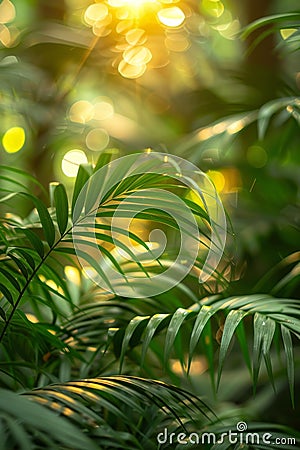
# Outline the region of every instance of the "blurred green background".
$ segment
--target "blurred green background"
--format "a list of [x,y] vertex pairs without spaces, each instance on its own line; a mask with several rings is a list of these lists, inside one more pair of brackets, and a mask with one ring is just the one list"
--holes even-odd
[[[71,186],[80,163],[96,161],[101,152],[110,150],[120,155],[149,148],[176,154],[188,159],[209,173],[221,195],[233,224],[234,233],[232,257],[236,262],[236,273],[231,276],[237,282],[242,272],[246,272],[241,288],[247,291],[268,269],[299,248],[299,103],[300,69],[298,48],[299,38],[293,25],[285,22],[270,35],[267,27],[253,33],[246,39],[241,39],[241,30],[252,21],[269,14],[297,11],[298,1],[259,1],[215,0],[168,2],[113,0],[104,3],[87,0],[56,0],[51,2],[27,0],[3,0],[0,4],[0,33],[1,55],[0,67],[1,113],[0,134],[2,163],[28,170],[46,186],[52,181],[59,180]],[[259,116],[258,110],[266,103],[265,117]],[[244,271],[247,263],[252,269]]]

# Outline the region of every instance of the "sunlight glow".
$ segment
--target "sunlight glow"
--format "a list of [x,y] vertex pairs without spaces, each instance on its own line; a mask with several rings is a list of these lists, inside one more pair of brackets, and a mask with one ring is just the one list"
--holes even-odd
[[2,139],[2,144],[4,148],[7,153],[15,153],[22,149],[24,145],[25,141],[25,132],[23,128],[21,127],[13,127],[9,129],[8,129],[4,135]]
[[108,8],[105,4],[101,3],[97,3],[90,5],[86,10],[84,15],[84,19],[86,23],[92,26],[96,23],[101,21],[107,17],[109,13]]
[[82,100],[75,102],[71,107],[69,111],[69,117],[72,122],[80,123],[84,124],[88,122],[93,119],[94,112],[94,108],[92,104],[87,101]]
[[223,174],[219,171],[211,170],[207,172],[207,174],[212,181],[215,187],[218,192],[222,192],[225,186],[225,178]]
[[246,124],[246,120],[242,119],[241,119],[234,122],[227,127],[227,133],[231,135],[235,134],[242,130],[245,126]]
[[64,174],[68,177],[76,177],[78,170],[80,164],[84,164],[88,162],[87,159],[86,154],[81,150],[75,149],[66,153],[62,161],[62,170]]
[[202,0],[202,4],[201,5],[204,11],[210,15],[217,18],[221,17],[225,9],[223,4],[221,1],[217,0]]
[[3,46],[8,47],[10,46],[12,40],[10,31],[5,25],[0,23],[0,42]]
[[141,45],[145,43],[147,39],[146,36],[145,30],[138,28],[137,28],[129,30],[126,34],[126,41],[131,45]]
[[123,56],[124,61],[125,61],[129,64],[136,66],[140,66],[144,64],[146,64],[152,59],[152,55],[150,50],[146,47],[142,46],[139,46],[135,47],[131,47],[124,51]]
[[109,142],[109,136],[106,130],[102,128],[96,128],[88,132],[86,139],[86,144],[89,149],[93,151],[99,151],[103,150],[108,146]]
[[9,0],[3,0],[0,4],[0,23],[5,24],[11,22],[15,19],[16,15],[16,12],[14,4]]
[[80,286],[81,281],[80,274],[79,270],[76,267],[68,265],[66,267],[65,265],[64,271],[67,278],[69,280],[74,284],[78,286]]
[[129,7],[132,9],[139,8],[144,5],[148,3],[154,3],[157,1],[155,0],[108,0],[108,3],[110,6],[119,8],[122,7]]
[[144,74],[146,72],[147,66],[146,64],[134,65],[128,63],[123,59],[120,63],[118,67],[119,72],[123,77],[133,79],[138,78]]
[[[170,62],[169,57],[170,52],[185,52],[190,48],[191,42],[185,34],[189,33],[188,29],[182,30],[182,25],[191,15],[191,8],[183,2],[181,7],[177,6],[180,0],[107,0],[101,1],[95,0],[95,2],[86,7],[81,18],[82,22],[91,28],[94,35],[101,37],[112,35],[112,42],[108,43],[110,52],[120,54],[112,59],[112,65],[124,78],[136,79],[144,75],[148,68],[148,63],[150,69],[165,67]],[[70,110],[70,120],[79,123],[85,123],[89,121],[88,106],[82,114],[74,104],[74,109]],[[170,35],[176,31],[176,35]],[[155,32],[149,31],[153,29]]]
[[164,25],[168,27],[174,28],[179,26],[183,23],[185,19],[185,15],[183,11],[178,7],[171,7],[167,8],[164,8],[159,11],[157,15],[160,22]]
[[110,98],[106,97],[98,97],[95,99],[94,110],[93,119],[98,121],[105,120],[111,118],[114,114],[114,108]]
[[34,323],[38,323],[39,321],[35,315],[30,313],[27,313],[25,314],[27,319],[31,322]]
[[171,35],[166,38],[165,43],[167,49],[172,51],[179,52],[183,52],[187,50],[190,46],[190,42],[188,38],[186,36],[179,34],[176,33],[175,35]]
[[280,31],[281,37],[285,40],[287,39],[297,31],[297,29],[295,28],[284,28],[286,29],[281,29]]

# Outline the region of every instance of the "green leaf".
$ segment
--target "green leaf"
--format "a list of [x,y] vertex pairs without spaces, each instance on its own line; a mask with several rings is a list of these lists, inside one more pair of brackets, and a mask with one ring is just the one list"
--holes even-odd
[[[86,184],[90,177],[92,173],[92,166],[89,164],[83,164],[79,166],[79,167],[75,183],[73,192],[71,209],[73,217],[73,222],[76,222],[80,216],[83,208],[86,196],[87,188]],[[75,203],[80,200],[80,205],[79,203]],[[76,210],[74,209],[76,204]],[[83,190],[84,187],[84,192]]]
[[20,257],[15,255],[11,253],[10,252],[9,256],[15,263],[24,277],[26,278],[24,279],[28,279],[29,276],[28,269],[27,265],[19,258]]
[[122,369],[124,358],[128,348],[130,340],[132,337],[136,329],[143,323],[145,327],[146,326],[144,322],[149,320],[149,316],[135,316],[129,323],[126,328],[124,337],[122,343],[122,347],[120,357],[120,371],[121,373]]
[[276,324],[275,321],[268,317],[266,317],[266,322],[265,328],[266,326],[262,347],[262,349],[264,357],[265,363],[267,369],[268,375],[272,383],[274,389],[275,391],[275,387],[273,377],[272,367],[270,355],[270,350],[271,346],[274,336],[276,328]]
[[32,246],[37,252],[41,259],[44,257],[44,247],[43,243],[39,238],[31,229],[27,228],[22,228],[21,230],[25,235]]
[[[0,409],[1,417],[13,419],[13,423],[18,423],[18,427],[11,426],[12,422],[4,421],[2,428],[4,435],[9,436],[8,442],[14,441],[18,442],[21,437],[27,436],[27,442],[31,442],[31,448],[35,448],[34,442],[36,433],[38,432],[46,435],[52,443],[53,446],[48,448],[55,448],[55,443],[75,450],[96,450],[98,447],[85,435],[75,426],[65,417],[59,417],[51,411],[44,407],[18,394],[1,389],[0,391],[1,403]],[[11,450],[11,446],[4,450]]]
[[168,327],[165,342],[164,357],[165,365],[167,362],[176,337],[182,324],[186,318],[186,317],[190,315],[192,311],[181,308],[178,308],[172,317]]
[[286,98],[277,99],[269,102],[262,106],[262,107],[259,111],[257,119],[258,125],[258,129],[259,139],[263,139],[265,135],[268,126],[271,118],[275,113],[281,109],[285,108],[288,106],[293,105],[298,101],[297,97],[288,97]]
[[25,430],[22,425],[18,423],[15,419],[8,416],[9,417],[5,417],[6,424],[6,428],[10,429],[9,430],[9,434],[14,438],[15,443],[19,449],[24,450],[32,450],[32,443],[30,438],[27,434]]
[[197,316],[192,332],[190,340],[189,352],[188,371],[189,371],[192,359],[193,354],[198,343],[201,335],[208,320],[214,315],[216,311],[216,307],[204,305],[200,310]]
[[[73,238],[73,242],[75,242],[79,244],[92,246],[99,249],[108,256],[105,248],[99,243],[95,242],[95,238],[98,240],[103,241],[116,246],[124,251],[139,267],[147,276],[147,272],[146,270],[132,250],[125,244],[120,240],[114,237],[107,235],[103,233],[84,231],[79,232],[75,231],[72,236],[78,236],[77,238]],[[118,263],[114,257],[110,254],[109,258],[118,269],[120,273],[124,274]],[[91,238],[91,240],[84,240],[83,237]],[[63,241],[68,243],[68,240]]]
[[245,361],[250,374],[252,374],[252,370],[251,363],[248,346],[248,339],[246,334],[244,325],[243,321],[241,321],[236,329],[236,333],[243,355]]
[[162,323],[167,320],[170,316],[169,314],[156,314],[150,318],[146,327],[144,335],[142,350],[141,361],[141,365],[144,365],[143,364],[147,350],[154,335],[157,330]]
[[[117,233],[122,235],[127,236],[138,244],[142,246],[151,254],[152,254],[152,252],[148,245],[139,236],[132,232],[131,231],[120,228],[114,225],[113,226],[101,223],[99,223],[95,222],[94,224],[90,223],[86,223],[82,224],[82,228],[91,228],[95,227],[96,229],[100,229],[106,231]],[[81,225],[81,224],[78,224],[76,229],[78,229]],[[76,232],[73,233],[76,234]]]
[[248,313],[245,311],[233,310],[229,312],[226,318],[223,331],[219,355],[219,362],[217,382],[217,386],[219,385],[222,371],[225,359],[231,340],[236,329],[239,324]]
[[[193,420],[199,417],[199,413],[203,414],[205,418],[209,418],[207,413],[212,411],[200,400],[190,393],[171,385],[158,381],[136,377],[120,376],[101,377],[68,382],[63,384],[57,384],[28,393],[33,401],[40,402],[63,416],[70,417],[74,423],[82,429],[88,429],[90,436],[96,438],[99,434],[94,434],[95,430],[109,427],[109,423],[116,424],[117,436],[120,429],[118,424],[122,424],[130,431],[142,438],[143,434],[133,418],[137,413],[147,427],[152,425],[153,418],[160,414],[162,420],[166,423],[175,421],[184,428],[184,421],[188,419]],[[151,417],[147,416],[150,407],[152,411]],[[116,439],[112,436],[111,442],[114,443]],[[123,444],[116,448],[126,448]],[[100,433],[101,444],[104,442]]]
[[298,13],[286,13],[284,14],[277,14],[269,16],[264,17],[256,20],[246,27],[244,29],[241,35],[242,38],[245,39],[252,33],[259,28],[264,27],[268,25],[274,25],[278,27],[276,28],[281,28],[282,21],[283,22],[288,22],[292,23],[295,21],[299,21],[300,19],[300,14]]
[[67,227],[68,221],[68,217],[69,213],[68,208],[68,200],[66,190],[64,186],[65,185],[59,184],[55,187],[54,193],[54,197],[56,210],[56,216],[59,229],[61,235],[64,233]]
[[204,352],[208,363],[208,367],[211,381],[213,390],[215,393],[215,374],[214,353],[213,337],[212,330],[211,321],[208,321],[205,326],[202,335]]
[[51,218],[48,210],[42,201],[36,197],[29,195],[32,200],[38,212],[43,229],[45,237],[50,247],[52,247],[54,243],[55,239],[55,228],[53,222]]
[[0,267],[0,273],[5,277],[6,281],[6,282],[10,283],[13,288],[15,288],[19,293],[21,290],[21,288],[16,278],[15,274],[13,274],[9,272],[5,269]]
[[[28,173],[20,169],[10,166],[0,165],[0,170],[3,170],[9,172],[13,174],[17,174],[23,177],[28,181],[28,180],[32,182],[45,194],[46,194],[45,188],[43,186],[35,177]],[[10,174],[10,178],[6,178],[11,182],[23,187],[27,190],[27,185],[19,183],[15,178],[15,176]]]
[[109,289],[112,293],[114,293],[114,289],[106,275],[104,271],[100,266],[98,262],[88,253],[77,248],[76,253],[78,257],[83,259],[84,260],[97,272],[107,285]]
[[97,161],[96,165],[94,169],[94,172],[98,171],[100,169],[110,162],[112,158],[113,155],[112,152],[105,152],[101,153]]
[[253,382],[254,392],[255,392],[261,363],[262,355],[263,355],[262,350],[262,344],[266,327],[266,317],[258,313],[255,313],[253,323],[254,331],[253,354]]
[[13,297],[10,291],[1,283],[0,284],[0,291],[12,306],[14,306],[14,302]]
[[35,269],[35,262],[33,257],[31,256],[30,251],[30,250],[26,248],[17,247],[15,247],[7,253],[10,254],[11,254],[12,251],[15,254],[20,256],[23,260],[27,264],[30,271],[32,270],[33,272]]
[[0,316],[4,321],[5,323],[7,319],[6,318],[6,314],[3,308],[1,306],[0,309]]
[[293,407],[294,407],[294,386],[295,382],[294,377],[294,364],[293,345],[290,331],[283,325],[281,325],[281,332],[286,356],[287,372],[288,376],[291,399]]

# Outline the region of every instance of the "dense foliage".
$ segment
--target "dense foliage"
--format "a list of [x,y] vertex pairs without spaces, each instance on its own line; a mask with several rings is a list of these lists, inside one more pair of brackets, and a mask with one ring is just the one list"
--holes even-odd
[[[299,167],[299,67],[295,83],[293,70],[280,72],[274,94],[257,95],[258,89],[242,72],[226,73],[225,85],[238,89],[232,101],[207,84],[203,88],[198,71],[196,88],[185,91],[189,77],[185,74],[171,100],[156,90],[143,114],[124,119],[125,105],[141,101],[136,111],[143,111],[143,99],[135,97],[128,87],[134,77],[119,61],[119,74],[111,73],[116,67],[111,61],[117,37],[86,18],[97,39],[91,48],[88,34],[78,26],[78,14],[61,16],[56,2],[53,7],[61,21],[44,30],[42,37],[36,29],[8,45],[5,32],[14,32],[9,20],[1,22],[0,37],[7,53],[0,63],[1,108],[6,122],[1,125],[4,162],[0,168],[0,293],[0,449],[129,449],[182,448],[179,442],[158,443],[157,436],[167,428],[169,433],[214,433],[219,436],[232,430],[240,432],[241,441],[208,442],[204,448],[279,448],[277,443],[243,442],[238,423],[245,423],[250,432],[281,438],[281,448],[299,448],[299,338],[300,334]],[[216,187],[214,201],[221,196],[227,215],[227,244],[220,264],[207,281],[199,285],[198,278],[204,266],[204,252],[211,243],[214,224],[209,219],[209,204],[180,181],[181,172],[175,181],[169,172],[151,170],[143,163],[121,166],[117,183],[111,175],[110,164],[119,157],[151,144],[164,165],[163,141],[173,146],[167,161],[177,167],[176,155],[195,163],[205,171]],[[188,275],[155,295],[122,295],[107,275],[108,266],[116,269],[124,286],[136,273],[141,281],[165,271],[173,257],[169,247],[150,261],[141,255],[151,252],[150,229],[162,230],[175,250],[179,228],[171,213],[182,218],[187,234],[192,220],[199,232],[202,249]],[[233,54],[241,52],[242,41],[254,36],[248,50],[252,53],[266,39],[283,33],[284,39],[277,44],[276,52],[293,67],[293,54],[299,50],[300,15],[296,12],[260,18],[240,32]],[[87,92],[90,79],[94,96],[95,71],[100,65],[108,92],[119,92],[120,112],[99,126],[97,105],[109,112],[111,105],[106,97],[81,101],[75,83],[82,76],[82,90]],[[205,26],[209,43],[222,24],[216,22],[221,2],[210,11],[208,1],[202,3],[203,24],[194,4],[182,8]],[[162,190],[179,198],[192,214],[188,221],[178,205],[168,206],[169,197],[154,197]],[[206,44],[207,74],[216,69],[222,57]],[[87,159],[69,161],[65,157],[75,146],[87,147]],[[199,37],[189,29],[191,44],[182,65],[194,59]],[[111,288],[106,289],[91,281],[83,267],[84,263]],[[135,215],[141,203],[146,207],[138,212],[128,238],[122,221]],[[103,198],[95,197],[93,180],[100,170]],[[73,77],[60,79],[64,70],[73,66],[77,60],[82,60]],[[147,22],[145,29],[152,39],[166,32],[160,25],[153,30]],[[151,76],[135,86],[149,96]],[[12,2],[2,1],[0,11],[12,14]],[[106,266],[99,265],[94,255],[101,250]],[[45,5],[41,1],[39,13],[45,18]],[[111,225],[115,213],[121,222]],[[58,48],[57,61],[49,60]],[[150,127],[138,128],[145,119]],[[103,61],[94,60],[102,51]],[[96,147],[103,138],[107,145]],[[186,442],[186,448],[198,448]],[[139,248],[138,257],[131,249]],[[153,77],[157,67],[150,67]],[[16,56],[10,55],[13,44]],[[80,149],[75,158],[83,157]]]

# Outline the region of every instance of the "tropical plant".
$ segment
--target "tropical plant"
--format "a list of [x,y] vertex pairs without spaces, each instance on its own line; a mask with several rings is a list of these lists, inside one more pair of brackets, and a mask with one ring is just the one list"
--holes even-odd
[[[300,309],[298,295],[300,254],[294,241],[277,265],[266,271],[259,266],[259,277],[250,273],[250,283],[235,278],[235,263],[231,261],[235,230],[240,231],[249,219],[246,201],[229,230],[229,242],[220,265],[199,288],[198,276],[204,268],[207,249],[212,244],[223,250],[221,240],[212,243],[212,232],[217,223],[211,220],[209,206],[204,195],[197,195],[175,175],[178,169],[176,156],[170,162],[173,170],[160,171],[145,159],[136,167],[136,156],[118,167],[118,179],[111,169],[113,152],[106,152],[92,165],[80,165],[71,195],[62,182],[50,183],[49,194],[36,178],[18,169],[1,165],[0,282],[0,400],[1,449],[111,449],[200,448],[187,440],[184,444],[167,439],[161,444],[156,437],[167,429],[168,435],[214,433],[217,437],[236,429],[239,439],[233,443],[227,436],[218,442],[204,442],[203,448],[221,449],[234,448],[278,448],[275,438],[281,439],[280,448],[300,448],[300,433],[286,425],[262,422],[268,406],[274,404],[276,390],[284,394],[288,384],[291,404],[298,410],[295,386],[299,369]],[[258,123],[260,137],[267,148],[275,143],[266,132],[274,114],[282,110],[281,122],[286,141],[292,135],[291,150],[299,129],[299,99],[296,95],[277,99],[258,110],[222,120],[201,130],[176,150],[198,163],[208,140],[216,138],[231,144],[249,126]],[[162,287],[153,295],[147,296],[142,286],[146,279],[165,272],[179,246],[175,238],[180,230],[175,218],[181,217],[184,231],[202,249],[189,273],[179,281],[171,279],[170,289]],[[298,26],[299,13],[263,19],[252,25],[244,32],[245,36],[262,25],[272,24],[272,28]],[[292,210],[287,212],[282,232],[276,207],[272,207],[266,221],[271,234],[275,226],[284,243],[286,225],[291,223]],[[148,237],[152,226],[165,232],[171,245],[156,253]],[[134,217],[143,226],[144,236],[140,237],[136,229],[129,230],[112,221],[118,213],[118,221]],[[245,442],[244,427],[235,429],[238,422],[260,437],[272,432],[272,442],[267,445],[261,441]],[[179,197],[192,216],[187,217],[182,209],[161,192]],[[250,247],[247,237],[238,241],[243,258]],[[260,215],[265,207],[249,198],[249,210],[256,204]],[[294,167],[289,176],[293,186],[299,186]],[[299,31],[288,38],[292,45],[298,45]],[[112,268],[119,276],[116,283],[107,275]],[[192,224],[196,224],[200,238],[191,235]],[[199,151],[197,138],[208,135]],[[138,277],[135,296],[131,290],[137,273]],[[256,396],[254,401],[249,400],[251,386]],[[99,250],[104,262],[101,266],[97,259]],[[245,369],[240,367],[240,355],[245,360]],[[87,274],[103,283],[92,283]],[[299,159],[296,154],[290,158],[294,164]],[[267,192],[271,191],[274,184],[267,184]],[[165,163],[164,154],[156,162]],[[288,118],[295,120],[289,129]],[[286,193],[292,191],[286,182]],[[213,191],[216,203],[219,196]],[[219,401],[214,399],[219,390]]]
[[[62,184],[51,184],[50,189],[52,203],[50,208],[37,196],[29,192],[23,181],[29,177],[15,168],[2,167],[2,205],[11,204],[19,197],[31,201],[35,208],[27,217],[21,218],[10,212],[5,215],[1,224],[1,357],[2,387],[24,392],[33,404],[11,392],[3,391],[2,429],[5,436],[5,448],[19,447],[54,448],[59,444],[69,448],[95,448],[93,441],[103,448],[156,448],[155,436],[163,424],[169,428],[181,426],[188,430],[188,422],[202,426],[220,425],[207,406],[197,398],[183,390],[157,381],[129,376],[109,375],[118,370],[116,364],[119,359],[121,371],[135,375],[137,364],[141,364],[141,373],[157,379],[157,370],[161,371],[164,366],[172,380],[172,372],[168,363],[172,355],[179,359],[183,367],[191,368],[194,353],[205,353],[213,385],[215,381],[213,330],[212,317],[219,316],[220,339],[218,385],[227,352],[233,335],[237,335],[242,352],[256,385],[262,358],[264,358],[269,376],[273,380],[270,350],[273,340],[278,346],[281,335],[286,356],[291,395],[293,400],[294,372],[292,333],[297,337],[300,329],[298,304],[294,300],[274,298],[262,295],[229,298],[219,295],[197,300],[187,281],[176,288],[149,298],[123,298],[113,292],[109,295],[101,288],[96,288],[81,275],[76,263],[76,241],[91,249],[99,248],[126,281],[126,270],[106,245],[116,245],[134,257],[129,247],[120,240],[112,240],[107,223],[101,221],[101,217],[111,217],[128,194],[162,186],[166,189],[178,189],[168,174],[136,174],[128,167],[124,169],[120,182],[109,185],[108,193],[96,207],[97,219],[94,225],[93,235],[85,229],[91,229],[91,212],[95,212],[95,195],[92,202],[87,192],[94,192],[93,177],[108,161],[110,155],[103,155],[94,167],[81,167],[76,178],[70,209],[66,190]],[[161,210],[150,206],[139,214],[140,220],[150,220],[175,228],[172,219],[165,215],[162,197],[160,201]],[[204,206],[182,195],[191,211],[200,218],[199,227],[207,227],[207,211]],[[41,408],[48,408],[65,416],[59,427],[56,416],[47,412],[44,419],[57,427],[45,433],[45,423],[36,424],[37,417],[41,416]],[[245,328],[253,314],[254,341],[251,367]],[[104,277],[103,268],[95,264],[89,253],[77,250],[77,254]],[[139,269],[149,275],[154,268],[136,259]],[[72,424],[65,425],[67,420],[80,425],[83,435],[77,439],[79,431],[73,432]],[[85,223],[82,233],[74,232],[82,218],[78,211],[84,215]],[[216,271],[215,282],[224,288],[224,276]],[[136,244],[141,245],[140,237],[131,232],[130,237]],[[72,269],[73,277],[64,270],[67,262]],[[30,177],[42,194],[43,189],[38,182]],[[126,206],[136,213],[134,201]],[[24,409],[28,409],[25,420],[20,422]],[[70,436],[77,438],[76,444],[70,443]],[[162,265],[166,256],[160,257]],[[191,333],[189,342],[185,337]],[[65,432],[58,432],[61,426]]]

